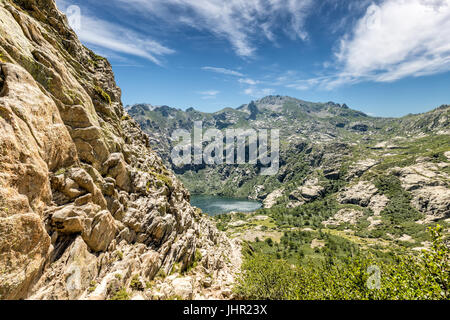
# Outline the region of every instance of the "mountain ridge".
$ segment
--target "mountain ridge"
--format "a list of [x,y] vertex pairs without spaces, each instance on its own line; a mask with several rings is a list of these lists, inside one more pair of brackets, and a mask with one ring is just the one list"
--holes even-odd
[[162,108],[162,107],[183,112],[194,112],[206,114],[219,114],[228,111],[238,111],[249,112],[245,109],[252,103],[256,103],[273,99],[273,98],[294,100],[303,104],[308,105],[327,105],[333,107],[345,109],[349,109],[362,115],[366,116],[370,118],[383,119],[400,119],[412,116],[416,116],[425,114],[436,111],[442,109],[446,109],[450,106],[447,104],[443,104],[430,110],[418,113],[410,113],[400,116],[395,117],[381,116],[373,116],[358,110],[350,108],[346,103],[341,104],[333,101],[325,102],[313,102],[289,96],[270,95],[259,99],[253,100],[247,104],[243,104],[235,108],[231,107],[225,107],[216,111],[210,112],[202,111],[198,110],[194,107],[189,107],[185,109],[177,107],[171,107],[167,105],[154,105],[147,103],[138,103],[126,106],[125,110],[130,110],[134,107],[149,107],[153,111],[155,109]]
[[129,114],[138,121],[143,130],[147,132],[154,143],[153,146],[168,164],[169,160],[170,136],[175,129],[183,129],[192,131],[194,121],[204,121],[204,128],[214,128],[221,129],[243,127],[280,129],[282,136],[287,139],[291,135],[299,135],[305,137],[314,136],[317,141],[332,139],[346,141],[358,139],[358,133],[366,135],[404,135],[408,133],[412,135],[422,131],[436,132],[440,130],[448,131],[450,115],[450,106],[444,105],[425,113],[395,118],[372,117],[364,113],[350,108],[346,104],[341,105],[333,102],[323,103],[313,103],[289,97],[275,96],[267,96],[267,97],[242,105],[236,109],[227,108],[211,113],[198,111],[192,108],[185,111],[167,106],[154,106],[147,104],[138,104],[130,107]]

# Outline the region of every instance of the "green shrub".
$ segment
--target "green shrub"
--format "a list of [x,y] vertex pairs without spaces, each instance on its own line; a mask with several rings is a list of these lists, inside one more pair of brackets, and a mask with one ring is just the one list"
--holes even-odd
[[420,227],[416,228],[410,223],[422,218],[422,214],[411,205],[412,195],[402,188],[400,180],[394,176],[378,176],[374,182],[379,191],[388,197],[390,201],[381,213],[383,219],[383,223],[377,227],[375,232],[379,232],[378,236],[386,235],[388,233],[399,235],[410,233],[411,229],[420,229]]
[[106,93],[103,89],[98,86],[95,86],[94,89],[95,91],[103,100],[104,101],[110,105],[111,105],[111,98],[108,93]]
[[91,281],[90,286],[88,289],[89,294],[90,293],[94,292],[97,287],[97,283],[95,281]]
[[130,296],[128,292],[127,292],[125,288],[122,288],[116,292],[111,298],[110,300],[130,300]]
[[[158,180],[164,183],[169,189],[173,189],[173,182],[171,178],[169,176],[157,173],[153,171],[150,171],[148,172]],[[150,185],[146,186],[149,187],[149,186]]]
[[139,276],[137,273],[136,276],[135,274],[131,280],[130,285],[130,287],[134,290],[143,291],[144,289],[144,288],[139,278]]
[[[402,300],[433,299],[450,299],[449,283],[450,269],[450,249],[444,242],[442,234],[442,227],[429,228],[433,243],[429,251],[414,256],[411,252],[404,252],[395,255],[392,262],[379,261],[370,255],[348,259],[345,263],[334,263],[332,258],[328,259],[319,267],[310,265],[302,266],[295,266],[283,260],[274,260],[263,254],[246,255],[235,290],[239,297],[245,299],[302,299],[315,300],[332,299],[336,300],[369,299],[389,299]],[[380,270],[379,288],[372,288],[368,285],[373,279],[374,274],[369,269],[374,266]]]
[[290,267],[285,261],[277,260],[274,261],[263,255],[257,255],[244,261],[242,268],[243,272],[238,278],[237,286],[235,290],[239,297],[252,300],[280,300],[292,298],[294,287],[291,285],[292,279],[295,279],[295,270]]
[[123,252],[119,250],[115,252],[115,254],[118,259],[119,260],[123,260]]

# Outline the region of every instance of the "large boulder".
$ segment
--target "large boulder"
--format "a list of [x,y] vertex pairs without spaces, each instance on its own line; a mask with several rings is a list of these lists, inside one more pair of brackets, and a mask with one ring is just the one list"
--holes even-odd
[[172,290],[174,296],[183,300],[191,300],[193,296],[193,290],[192,279],[189,277],[186,277],[182,278],[178,278],[174,280],[173,280],[172,284],[173,288]]
[[338,201],[343,204],[353,204],[358,205],[363,207],[367,207],[370,203],[372,198],[378,191],[374,184],[367,181],[361,181],[356,184],[346,188],[345,190],[340,193],[338,197]]
[[131,185],[130,174],[127,165],[122,154],[120,153],[114,153],[109,156],[107,161],[103,164],[102,171],[109,176],[115,179],[117,186],[121,189],[129,193],[131,189]]
[[413,199],[412,203],[415,208],[426,215],[425,220],[427,222],[441,219],[450,217],[450,189],[442,186],[432,187],[428,186],[423,187],[423,188],[413,191]]
[[82,235],[83,238],[92,251],[97,252],[106,250],[111,242],[115,237],[117,233],[117,229],[114,220],[109,211],[105,210],[99,212],[92,218],[86,219],[85,224],[85,230]]

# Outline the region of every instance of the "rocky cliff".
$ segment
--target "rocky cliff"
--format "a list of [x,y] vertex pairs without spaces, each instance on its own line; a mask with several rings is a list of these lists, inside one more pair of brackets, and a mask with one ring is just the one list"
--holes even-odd
[[214,225],[200,212],[190,206],[188,192],[150,147],[148,138],[122,108],[120,89],[116,85],[110,63],[82,45],[68,25],[66,17],[57,9],[53,0],[0,0],[0,261],[0,299],[37,299],[180,298],[229,297],[234,272],[240,265],[239,247],[217,231]]

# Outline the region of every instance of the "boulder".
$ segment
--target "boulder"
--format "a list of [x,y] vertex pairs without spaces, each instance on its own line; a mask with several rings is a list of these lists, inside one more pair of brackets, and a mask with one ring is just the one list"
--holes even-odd
[[117,233],[117,229],[115,224],[114,219],[111,215],[108,210],[104,210],[97,213],[94,218],[87,222],[86,221],[85,230],[82,236],[85,241],[90,248],[95,252],[105,251],[108,247],[111,242],[115,237]]
[[326,226],[331,225],[338,226],[345,223],[350,223],[348,224],[354,225],[357,223],[358,219],[362,217],[364,215],[362,211],[351,209],[343,209],[339,211],[338,211],[334,216],[326,221],[322,222]]
[[364,159],[366,160],[361,160],[357,162],[351,166],[347,175],[347,180],[353,179],[353,178],[362,176],[364,173],[379,163],[379,161],[374,159]]
[[84,220],[85,216],[80,214],[80,213],[75,211],[74,205],[69,205],[61,208],[51,214],[51,224],[55,230],[62,234],[70,234],[81,233],[84,229]]
[[172,281],[172,285],[173,289],[172,288],[173,295],[179,297],[184,300],[191,300],[193,297],[193,291],[192,278],[190,277],[185,277],[181,278],[178,278]]
[[448,151],[444,153],[444,155],[449,161],[450,159],[450,151]]
[[325,189],[321,186],[304,186],[299,189],[300,193],[302,197],[311,201],[312,200],[314,200],[320,197],[324,190]]
[[127,165],[124,159],[123,154],[119,153],[112,153],[103,165],[102,171],[110,177],[114,178],[117,186],[121,189],[129,193],[131,189],[131,185],[130,174]]
[[269,194],[265,199],[264,202],[264,208],[269,208],[269,209],[275,205],[278,199],[279,198],[283,196],[284,189],[277,189]]
[[413,192],[413,198],[412,203],[415,208],[426,215],[425,220],[427,222],[450,217],[450,189],[442,186],[432,187],[426,186]]
[[379,216],[389,202],[389,198],[387,196],[379,194],[375,194],[370,200],[370,202],[368,206],[373,212],[375,216]]
[[356,184],[352,186],[348,187],[342,192],[338,195],[338,201],[342,204],[352,204],[359,205],[363,207],[367,207],[369,205],[372,198],[378,191],[376,187],[372,183],[365,181],[361,181]]

